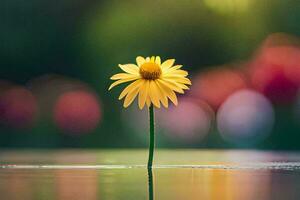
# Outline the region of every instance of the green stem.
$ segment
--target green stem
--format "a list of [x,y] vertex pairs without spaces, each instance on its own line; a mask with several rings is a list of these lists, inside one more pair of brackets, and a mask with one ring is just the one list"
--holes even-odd
[[155,139],[154,122],[154,109],[152,104],[149,108],[149,114],[150,136],[149,154],[148,161],[148,169],[151,169],[152,168],[153,158],[154,149],[155,143]]

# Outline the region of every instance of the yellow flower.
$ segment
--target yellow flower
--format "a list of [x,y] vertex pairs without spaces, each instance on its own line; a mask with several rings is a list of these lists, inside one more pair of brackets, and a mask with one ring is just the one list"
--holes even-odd
[[168,98],[176,105],[178,104],[177,99],[175,92],[183,94],[185,90],[189,89],[187,85],[191,85],[191,81],[187,78],[188,72],[180,69],[182,65],[174,65],[175,59],[169,59],[162,63],[159,56],[153,57],[155,56],[144,58],[139,55],[136,59],[137,64],[129,64],[120,65],[118,66],[127,73],[119,73],[112,76],[110,80],[117,80],[109,86],[109,90],[118,85],[122,83],[128,82],[132,82],[122,91],[119,97],[119,101],[120,100],[125,97],[124,104],[125,108],[129,106],[134,100],[138,94],[138,105],[141,110],[145,104],[150,108],[151,102],[155,107],[160,108],[160,103],[167,108],[168,106]]

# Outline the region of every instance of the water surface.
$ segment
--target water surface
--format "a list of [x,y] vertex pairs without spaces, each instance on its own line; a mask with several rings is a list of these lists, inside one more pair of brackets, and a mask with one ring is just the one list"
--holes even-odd
[[232,151],[210,151],[188,150],[183,151],[165,150],[157,151],[153,171],[149,173],[145,165],[148,151],[142,150],[121,150],[81,151],[69,150],[67,151],[3,151],[0,155],[0,189],[1,199],[12,200],[38,200],[69,199],[76,200],[82,199],[91,200],[106,199],[110,200],[129,199],[157,199],[161,200],[168,199],[247,199],[300,199],[300,154],[291,152],[284,152]]

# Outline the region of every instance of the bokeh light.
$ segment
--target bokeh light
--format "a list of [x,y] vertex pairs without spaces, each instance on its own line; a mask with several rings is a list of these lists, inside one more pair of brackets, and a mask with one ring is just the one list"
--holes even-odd
[[192,91],[192,95],[196,96],[198,98],[202,99],[215,109],[219,107],[227,97],[236,91],[248,87],[248,84],[245,77],[241,71],[225,68],[218,68],[210,70],[202,72],[197,76],[193,79]]
[[208,104],[202,101],[197,101],[190,98],[181,98],[179,106],[172,106],[168,109],[162,109],[158,111],[157,116],[157,123],[166,135],[169,138],[175,141],[183,143],[199,143],[209,132],[212,122],[214,114],[213,110],[212,110]]
[[291,38],[287,35],[283,34],[275,34],[268,37],[265,41],[262,46],[256,54],[254,58],[250,64],[250,73],[251,81],[254,87],[259,91],[263,93],[275,103],[287,103],[292,102],[295,98],[299,87],[300,79],[300,48],[296,44],[295,38]]
[[[156,121],[155,120],[158,141],[165,141],[163,140],[174,142],[178,144],[199,144],[208,134],[212,125],[214,118],[214,113],[211,107],[206,103],[204,101],[188,97],[182,97],[178,100],[181,102],[177,105],[179,106],[170,105],[168,109],[163,108],[159,109],[155,109],[155,113]],[[122,112],[122,118],[125,124],[130,131],[130,134],[134,133],[134,137],[135,136],[140,139],[141,142],[146,143],[149,136],[148,133],[149,124],[148,117],[148,113],[147,109],[140,110],[135,106],[131,106]]]
[[92,91],[90,87],[85,83],[79,80],[65,76],[54,74],[47,74],[35,78],[29,81],[28,84],[31,89],[33,93],[36,97],[39,103],[43,115],[48,117],[52,117],[51,115],[54,104],[58,97],[63,93],[75,90],[90,90]]
[[72,92],[67,92],[60,96],[57,101],[54,107],[54,119],[56,123],[62,130],[66,132],[75,134],[86,133],[90,132],[96,128],[100,119],[101,115],[100,108],[98,100],[95,95],[86,91],[70,91]]
[[[125,110],[117,99],[124,85],[111,92],[107,92],[113,74],[120,72],[117,64],[134,62],[136,56],[144,56],[159,55],[164,60],[172,57],[188,71],[193,84],[185,96],[180,95],[178,107],[171,107],[167,111],[156,109],[157,147],[168,148],[184,147],[191,148],[231,148],[236,146],[222,140],[214,126],[211,131],[206,131],[214,119],[209,119],[231,95],[243,89],[252,89],[261,94],[271,101],[276,112],[276,127],[271,136],[256,148],[293,149],[300,149],[300,144],[296,143],[300,138],[299,118],[294,117],[295,103],[300,101],[296,96],[300,89],[300,30],[298,23],[300,18],[299,1],[291,0],[276,0],[262,1],[256,0],[202,0],[198,1],[166,0],[154,1],[150,0],[68,1],[31,1],[21,2],[7,1],[0,9],[5,16],[4,22],[0,24],[0,37],[2,41],[0,49],[2,71],[0,79],[0,145],[4,148],[63,148],[67,147],[104,148],[148,148],[148,109],[141,111],[134,104]],[[7,100],[15,95],[8,94],[17,87],[26,90],[23,95],[28,97],[13,101]],[[71,106],[73,101],[78,104],[82,101],[91,101],[85,105],[79,105],[80,109],[87,109],[78,114]],[[187,110],[192,117],[186,117],[178,124],[173,122],[185,115]],[[74,99],[66,98],[71,93],[76,93]],[[69,127],[77,125],[76,131]],[[99,107],[99,116],[95,111]]]
[[101,113],[100,100],[94,91],[85,83],[76,79],[53,74],[51,74],[42,76],[30,81],[30,85],[39,102],[44,115],[43,117],[48,120],[53,120],[55,125],[58,127],[65,133],[73,135],[77,135],[89,133],[95,130],[101,119]]
[[215,11],[219,13],[230,14],[237,13],[241,13],[246,11],[250,8],[251,0],[211,0],[204,0],[205,5],[212,10]]
[[221,135],[226,141],[240,145],[254,145],[260,142],[267,137],[272,129],[274,122],[274,117],[275,119],[273,108],[269,100],[259,93],[252,90],[245,90],[238,91],[230,96],[222,105],[219,110],[217,114],[217,126],[219,131]]
[[3,82],[2,86],[0,90],[0,123],[5,126],[12,128],[16,128],[19,129],[32,127],[36,119],[38,112],[38,107],[37,102],[31,91],[22,86],[10,85]]

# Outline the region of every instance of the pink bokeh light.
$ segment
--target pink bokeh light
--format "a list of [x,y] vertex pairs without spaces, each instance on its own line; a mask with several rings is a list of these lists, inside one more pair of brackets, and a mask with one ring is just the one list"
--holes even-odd
[[227,141],[232,143],[241,144],[247,144],[252,145],[257,143],[261,141],[267,137],[270,133],[273,127],[275,116],[274,112],[273,107],[269,100],[261,94],[253,90],[245,89],[236,92],[226,99],[218,111],[217,116],[217,126],[220,133],[223,138]]
[[2,125],[12,128],[22,129],[23,128],[29,128],[33,126],[38,114],[38,107],[36,99],[30,91],[24,87],[12,85],[6,89],[2,90],[0,94],[0,120]]
[[87,133],[93,131],[97,126],[101,118],[101,112],[99,102],[95,95],[86,91],[82,91],[73,91],[67,92],[61,95],[57,100],[54,107],[54,120],[58,127],[65,132],[73,134],[78,134]]
[[160,110],[157,113],[157,124],[164,130],[163,132],[169,137],[175,140],[184,142],[195,143],[200,141],[209,133],[214,116],[213,111],[208,104],[202,101],[197,101],[190,98],[181,98],[178,106],[172,106],[168,109]]
[[205,101],[215,110],[220,106],[227,97],[236,91],[248,87],[248,83],[245,77],[241,71],[233,69],[225,68],[218,68],[210,70],[201,73],[193,79],[193,84],[191,90],[192,95]]
[[252,85],[254,86],[254,88],[266,95],[272,102],[279,103],[289,103],[295,100],[299,86],[300,82],[300,49],[297,42],[295,38],[288,35],[278,34],[273,34],[267,38],[257,52],[252,60],[249,65],[249,73]]

